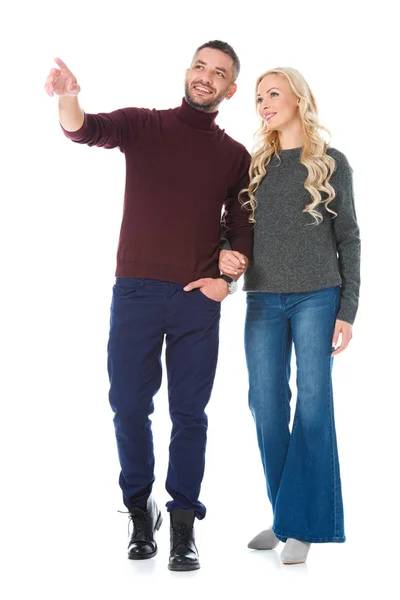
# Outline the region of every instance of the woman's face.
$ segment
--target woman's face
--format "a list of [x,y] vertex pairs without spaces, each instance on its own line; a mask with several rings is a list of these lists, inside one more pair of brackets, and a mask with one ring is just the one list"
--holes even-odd
[[261,81],[258,87],[257,94],[257,102],[259,114],[266,124],[269,131],[277,130],[281,131],[300,118],[298,107],[299,99],[293,91],[288,80],[285,76],[278,74],[267,74]]

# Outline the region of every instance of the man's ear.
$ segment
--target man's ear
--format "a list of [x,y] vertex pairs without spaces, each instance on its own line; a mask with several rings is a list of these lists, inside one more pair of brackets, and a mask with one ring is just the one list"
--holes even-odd
[[236,93],[237,89],[237,84],[235,83],[233,83],[229,89],[229,90],[225,98],[228,100]]

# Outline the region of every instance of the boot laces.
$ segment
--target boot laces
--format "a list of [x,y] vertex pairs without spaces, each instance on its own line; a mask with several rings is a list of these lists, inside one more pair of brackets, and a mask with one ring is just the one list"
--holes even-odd
[[[146,529],[147,521],[147,514],[145,513],[133,514],[128,511],[122,511],[118,510],[118,512],[124,514],[128,514],[128,536],[134,537],[138,536],[144,539],[147,537]],[[131,527],[132,529],[132,535],[131,532]]]
[[185,524],[178,523],[180,524],[175,524],[172,528],[173,532],[175,545],[181,542],[187,545],[189,543],[192,541],[192,528]]

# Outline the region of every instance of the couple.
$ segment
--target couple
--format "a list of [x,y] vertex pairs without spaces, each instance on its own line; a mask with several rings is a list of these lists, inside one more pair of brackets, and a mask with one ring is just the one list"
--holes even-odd
[[[166,486],[169,496],[171,542],[169,568],[175,572],[200,568],[194,537],[194,520],[204,518],[207,508],[198,500],[205,466],[207,419],[205,411],[212,389],[217,361],[221,301],[234,291],[243,272],[247,294],[245,345],[250,384],[249,398],[274,517],[273,527],[260,533],[249,544],[250,548],[269,549],[284,541],[282,563],[305,562],[311,542],[344,542],[343,507],[333,411],[331,375],[333,357],[347,347],[357,309],[359,288],[359,236],[352,194],[352,171],[344,155],[328,146],[321,137],[315,100],[306,82],[295,69],[273,69],[257,78],[256,103],[261,122],[258,145],[251,158],[244,147],[219,128],[215,121],[219,104],[235,94],[240,63],[231,45],[214,40],[199,47],[185,76],[185,96],[180,107],[160,111],[132,107],[101,114],[85,114],[78,103],[79,83],[65,64],[57,58],[58,69],[52,69],[44,86],[49,96],[58,95],[60,122],[66,136],[76,142],[108,148],[119,147],[126,157],[125,197],[112,302],[108,356],[110,397],[121,469],[120,484],[133,529],[127,552],[130,559],[149,559],[157,554],[155,536],[163,517],[151,494],[154,477],[154,458],[150,416],[154,409],[153,398],[161,384],[161,352],[165,338],[169,404],[172,428]],[[298,397],[293,427],[290,432],[290,363],[293,344],[296,352]]]

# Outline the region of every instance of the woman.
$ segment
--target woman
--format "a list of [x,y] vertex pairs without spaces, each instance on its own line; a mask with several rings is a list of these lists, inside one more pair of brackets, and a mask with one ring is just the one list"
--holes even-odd
[[[333,358],[346,348],[352,336],[352,327],[358,306],[359,284],[360,243],[352,192],[352,172],[346,157],[339,151],[329,147],[321,135],[315,99],[303,77],[293,68],[280,68],[268,71],[258,78],[256,88],[256,103],[261,122],[258,145],[252,156],[249,187],[241,193],[242,203],[251,210],[250,221],[255,223],[254,257],[245,275],[244,289],[247,293],[247,309],[245,329],[245,346],[249,380],[249,405],[255,421],[260,452],[273,513],[273,527],[262,532],[248,544],[251,549],[272,549],[281,541],[286,542],[281,555],[282,563],[305,563],[311,542],[345,542],[341,485],[334,419],[331,374]],[[297,372],[297,401],[292,430],[289,429],[291,391],[289,385],[292,345],[295,349]],[[237,274],[239,265],[238,253],[222,250],[219,269],[228,275]]]

